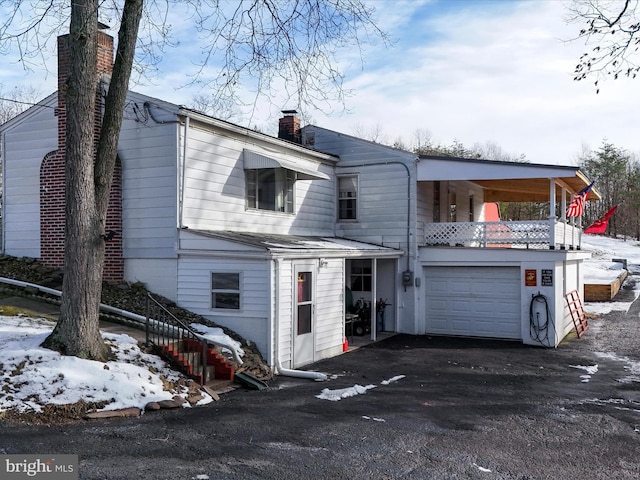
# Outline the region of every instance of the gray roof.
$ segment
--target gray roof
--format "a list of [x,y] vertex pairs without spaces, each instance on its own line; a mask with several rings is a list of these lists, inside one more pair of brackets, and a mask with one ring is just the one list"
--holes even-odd
[[342,254],[346,256],[377,256],[398,257],[402,255],[402,251],[394,248],[373,244],[337,237],[306,236],[228,231],[207,231],[190,229],[189,232],[200,235],[262,248],[271,251],[302,251],[333,252]]

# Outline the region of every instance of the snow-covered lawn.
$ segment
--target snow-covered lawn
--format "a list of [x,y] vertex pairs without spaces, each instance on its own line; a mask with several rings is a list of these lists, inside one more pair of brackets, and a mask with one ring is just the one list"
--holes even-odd
[[[28,411],[39,412],[45,404],[63,405],[76,403],[81,400],[93,403],[106,402],[104,411],[132,407],[143,409],[146,404],[153,401],[170,400],[176,395],[187,393],[179,388],[172,391],[165,390],[162,376],[170,382],[178,379],[180,374],[172,370],[157,356],[142,352],[133,338],[127,335],[103,333],[103,337],[111,345],[116,359],[105,363],[66,356],[39,346],[55,325],[49,320],[20,316],[14,317],[0,316],[0,411],[13,408],[23,412]],[[212,401],[209,396],[203,401]]]
[[[583,235],[582,244],[582,250],[591,252],[592,257],[584,263],[584,281],[588,284],[604,284],[613,282],[620,274],[623,267],[622,263],[611,261],[615,259],[626,259],[629,264],[640,265],[640,242],[633,240],[622,240],[596,235]],[[605,314],[615,310],[627,311],[632,302],[588,302],[584,306],[586,312],[594,314]],[[636,299],[640,293],[640,285],[638,285],[634,295]]]

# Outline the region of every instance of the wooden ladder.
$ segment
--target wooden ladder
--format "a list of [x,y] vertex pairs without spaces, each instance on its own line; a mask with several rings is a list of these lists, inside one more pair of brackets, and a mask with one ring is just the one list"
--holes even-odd
[[588,322],[578,291],[574,289],[565,296],[571,317],[572,318],[577,336],[579,339],[588,329]]

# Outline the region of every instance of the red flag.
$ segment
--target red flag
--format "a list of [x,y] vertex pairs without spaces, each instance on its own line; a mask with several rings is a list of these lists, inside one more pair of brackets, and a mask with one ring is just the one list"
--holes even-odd
[[594,182],[593,182],[576,194],[567,209],[566,216],[569,217],[579,217],[583,214],[585,205],[588,195],[591,190],[593,186]]
[[584,233],[589,234],[601,234],[605,232],[608,224],[609,220],[614,213],[618,206],[616,205],[611,208],[606,212],[604,216],[597,220],[591,225],[586,229],[585,228]]

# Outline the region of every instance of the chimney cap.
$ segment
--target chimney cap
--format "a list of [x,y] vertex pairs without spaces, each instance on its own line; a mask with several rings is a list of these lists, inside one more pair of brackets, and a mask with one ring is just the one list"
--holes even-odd
[[282,110],[281,113],[283,113],[285,115],[296,115],[298,113],[297,110],[293,109],[294,110]]

